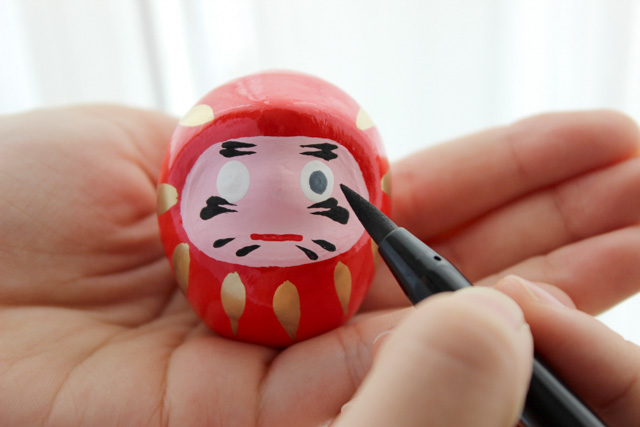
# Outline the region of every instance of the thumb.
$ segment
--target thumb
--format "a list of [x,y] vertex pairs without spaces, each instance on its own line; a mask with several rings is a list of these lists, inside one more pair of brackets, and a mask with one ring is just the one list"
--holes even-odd
[[370,426],[514,426],[521,412],[531,373],[533,346],[531,335],[520,308],[509,298],[494,289],[473,287],[453,293],[433,296],[417,306],[415,311],[403,321],[385,341],[370,372],[353,399],[336,421],[337,426],[365,425]]

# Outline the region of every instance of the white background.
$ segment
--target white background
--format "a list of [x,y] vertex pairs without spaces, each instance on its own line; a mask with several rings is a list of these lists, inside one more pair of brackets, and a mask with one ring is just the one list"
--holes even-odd
[[[210,1],[93,0],[0,0],[0,114],[41,107],[82,102],[114,102],[163,110],[180,116],[209,89],[230,79],[261,70],[279,68],[300,70],[325,78],[347,91],[370,113],[381,132],[391,159],[397,159],[418,149],[460,135],[546,111],[612,107],[640,120],[640,0],[381,0],[222,0]],[[628,338],[640,344],[640,296],[604,314],[601,319]]]

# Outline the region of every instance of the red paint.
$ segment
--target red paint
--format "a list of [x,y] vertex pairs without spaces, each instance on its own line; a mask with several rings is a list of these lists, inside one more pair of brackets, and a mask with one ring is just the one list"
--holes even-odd
[[[298,290],[301,316],[296,335],[296,341],[307,339],[342,325],[357,311],[373,279],[375,268],[369,235],[363,233],[351,249],[332,258],[290,267],[248,267],[239,258],[237,263],[221,262],[200,251],[189,239],[183,225],[180,202],[186,179],[194,164],[207,148],[235,138],[261,136],[280,137],[303,136],[337,141],[351,153],[359,165],[372,203],[388,214],[390,210],[390,197],[381,191],[381,178],[388,172],[389,164],[383,152],[379,133],[375,127],[362,130],[355,125],[360,106],[342,90],[324,81],[307,75],[295,73],[273,72],[248,76],[231,82],[209,92],[197,103],[210,105],[216,119],[198,126],[177,126],[159,176],[159,183],[167,183],[176,188],[179,202],[158,217],[163,245],[170,261],[174,250],[179,243],[188,243],[190,250],[189,285],[186,298],[203,322],[220,335],[234,339],[272,346],[288,346],[293,342],[278,320],[272,307],[275,290],[285,281],[293,283]],[[237,273],[245,286],[246,303],[235,335],[221,300],[221,285],[229,273]],[[334,286],[334,272],[338,262],[349,266],[352,281],[348,311],[344,314]],[[303,236],[283,234],[254,234],[250,237],[267,242],[297,240]],[[227,250],[233,242],[220,249]],[[339,181],[333,185],[339,191]],[[350,221],[356,220],[352,213]]]
[[284,241],[298,241],[298,242],[303,240],[303,235],[287,234],[251,234],[250,237],[252,240],[273,241],[283,242]]

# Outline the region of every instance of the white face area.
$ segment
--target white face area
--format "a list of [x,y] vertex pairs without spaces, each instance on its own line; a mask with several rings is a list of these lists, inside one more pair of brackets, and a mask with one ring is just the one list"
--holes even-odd
[[325,260],[346,252],[358,241],[364,231],[339,188],[339,184],[344,184],[368,199],[368,193],[360,167],[349,151],[337,142],[327,139],[303,137],[269,137],[261,136],[235,139],[212,145],[200,155],[187,177],[181,196],[180,208],[184,227],[191,242],[211,258],[225,262],[256,267],[300,265]]

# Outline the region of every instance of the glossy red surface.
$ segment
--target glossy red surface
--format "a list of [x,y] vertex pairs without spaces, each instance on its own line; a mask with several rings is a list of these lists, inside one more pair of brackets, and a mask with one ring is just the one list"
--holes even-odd
[[[190,239],[183,223],[181,201],[187,177],[202,153],[211,146],[239,138],[262,136],[287,138],[302,136],[336,141],[348,150],[359,165],[371,202],[388,214],[390,209],[390,198],[382,189],[382,179],[389,168],[376,127],[356,125],[361,110],[358,104],[340,89],[322,80],[303,74],[283,72],[274,72],[253,75],[233,81],[208,93],[196,104],[209,106],[214,118],[197,125],[187,121],[175,129],[158,182],[176,190],[177,200],[167,202],[166,195],[160,194],[160,204],[168,207],[159,211],[158,221],[166,254],[178,276],[183,273],[183,291],[196,313],[214,332],[229,338],[272,346],[286,346],[325,332],[342,324],[358,310],[374,275],[375,257],[369,236],[364,232],[348,250],[330,258],[286,267],[244,265],[241,257],[234,263],[220,261],[204,253]],[[257,244],[279,242],[294,244],[302,239],[297,233],[252,233],[251,237]],[[232,295],[222,291],[223,283],[228,277],[240,279],[241,283],[234,282]],[[188,244],[188,257],[173,255],[179,244]],[[337,197],[340,182],[334,182],[332,196]],[[218,195],[214,184],[211,188],[211,196]],[[348,221],[358,221],[352,211]],[[295,292],[289,285],[282,287],[287,281],[295,286]],[[343,286],[350,275],[350,286]],[[233,160],[243,161],[242,157]]]

